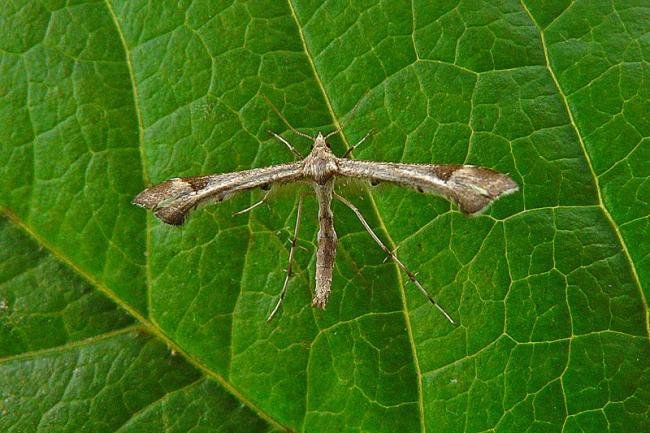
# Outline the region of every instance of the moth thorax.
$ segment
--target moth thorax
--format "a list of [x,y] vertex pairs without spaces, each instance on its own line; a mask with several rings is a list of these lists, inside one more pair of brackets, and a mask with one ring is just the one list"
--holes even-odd
[[338,167],[334,159],[326,158],[313,158],[306,163],[305,168],[306,173],[317,182],[322,184],[326,182],[330,179],[337,173]]

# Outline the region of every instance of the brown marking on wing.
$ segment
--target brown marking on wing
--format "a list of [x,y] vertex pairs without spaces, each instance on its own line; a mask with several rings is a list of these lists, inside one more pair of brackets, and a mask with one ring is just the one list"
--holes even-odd
[[196,191],[200,190],[204,188],[208,185],[209,181],[209,176],[192,176],[194,177],[189,177],[183,178],[185,182],[187,182],[194,191]]
[[458,164],[446,164],[444,165],[433,165],[432,170],[438,178],[444,181],[448,181],[455,171],[465,166]]

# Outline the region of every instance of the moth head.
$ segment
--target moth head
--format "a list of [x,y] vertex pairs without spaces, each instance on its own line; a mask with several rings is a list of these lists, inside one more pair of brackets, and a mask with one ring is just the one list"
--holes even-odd
[[325,147],[329,149],[330,147],[329,142],[328,144],[326,140],[327,136],[323,136],[323,135],[319,130],[317,137],[315,138],[313,148],[321,147],[321,148]]

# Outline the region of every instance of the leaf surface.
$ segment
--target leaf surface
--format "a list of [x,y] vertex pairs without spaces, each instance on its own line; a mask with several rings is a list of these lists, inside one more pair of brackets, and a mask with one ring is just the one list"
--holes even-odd
[[[648,7],[641,2],[410,2],[152,2],[118,0],[106,2],[13,2],[0,12],[0,201],[5,216],[0,222],[0,431],[223,431],[514,432],[647,431],[650,427],[650,342],[648,338],[650,158]],[[312,134],[344,128],[331,144],[339,156],[374,128],[373,137],[353,152],[355,158],[416,163],[470,163],[510,173],[520,186],[519,193],[502,199],[481,217],[466,218],[441,199],[390,186],[339,182],[338,190],[357,205],[373,227],[461,325],[452,328],[386,258],[346,206],[334,204],[338,246],[332,296],[325,312],[309,308],[315,263],[316,203],[307,195],[293,278],[280,315],[270,324],[264,322],[282,288],[298,195],[309,187],[287,186],[274,190],[269,204],[235,218],[231,215],[262,198],[259,190],[195,211],[182,228],[165,226],[129,201],[147,185],[177,176],[226,172],[290,161],[293,155],[267,135],[270,129],[284,135],[305,155],[310,143],[292,134],[263,97],[269,98],[295,127]]]

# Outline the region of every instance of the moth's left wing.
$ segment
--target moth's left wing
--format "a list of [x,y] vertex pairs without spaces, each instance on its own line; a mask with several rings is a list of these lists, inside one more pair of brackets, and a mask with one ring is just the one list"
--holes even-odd
[[134,198],[132,203],[153,210],[155,215],[162,221],[168,224],[179,225],[183,223],[189,211],[204,203],[214,201],[222,201],[235,193],[276,183],[289,182],[300,180],[303,176],[301,163],[285,164],[230,173],[180,178],[174,178],[148,188],[143,191]]
[[372,181],[385,181],[411,187],[423,192],[438,194],[457,203],[461,211],[468,214],[475,214],[480,212],[501,196],[518,190],[518,184],[508,176],[488,168],[468,165],[446,164],[416,164],[390,163],[344,159],[338,159],[339,175],[351,177],[362,178]]

